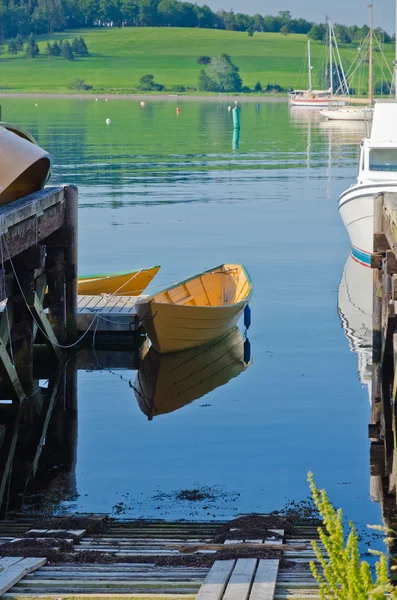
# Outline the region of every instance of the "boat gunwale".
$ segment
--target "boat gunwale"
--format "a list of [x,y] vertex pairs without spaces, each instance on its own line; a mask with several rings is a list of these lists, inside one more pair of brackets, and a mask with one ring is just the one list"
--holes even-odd
[[144,273],[148,271],[151,271],[155,269],[159,270],[161,267],[160,265],[156,265],[151,267],[129,271],[118,272],[107,274],[79,275],[79,281],[85,281],[99,279],[110,279],[123,276],[131,275],[134,273]]
[[[163,306],[175,306],[180,308],[193,309],[215,309],[237,307],[248,303],[252,295],[254,286],[250,275],[246,268],[243,264],[235,263],[223,263],[204,271],[196,274],[178,282],[171,286],[165,288],[147,297],[141,302],[137,302],[137,307],[147,304]],[[208,306],[198,305],[200,306],[182,305],[176,303],[168,304],[170,303],[160,302],[155,300],[156,296],[167,292],[181,285],[183,285],[193,280],[206,274],[210,274],[214,271],[223,267],[228,264],[233,265],[242,269],[245,275],[250,288],[246,297],[238,302],[225,305]]]

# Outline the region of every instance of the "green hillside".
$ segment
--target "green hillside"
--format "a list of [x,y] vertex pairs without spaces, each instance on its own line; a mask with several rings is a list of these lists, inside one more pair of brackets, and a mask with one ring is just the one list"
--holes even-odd
[[[246,32],[185,28],[145,28],[108,28],[71,31],[37,38],[41,53],[36,59],[19,56],[13,57],[5,55],[0,57],[1,91],[10,92],[70,92],[69,85],[77,76],[93,86],[93,93],[126,93],[136,91],[140,77],[149,73],[154,75],[156,82],[164,84],[168,88],[175,85],[196,86],[200,67],[196,61],[200,55],[214,56],[227,53],[239,68],[244,84],[252,88],[259,79],[263,87],[268,83],[276,83],[282,86],[303,87],[307,85],[306,72],[303,62],[305,57],[307,39],[306,35],[291,34],[287,36],[276,33],[256,33],[250,38]],[[66,39],[71,40],[76,36],[84,36],[91,56],[68,61],[62,58],[48,58],[43,55],[47,41]],[[327,53],[326,47],[317,41],[312,46],[313,74],[323,72]],[[357,49],[351,45],[340,48],[343,61],[348,65],[357,53]],[[393,47],[388,44],[386,55],[391,65],[393,56]],[[361,73],[362,86],[366,84],[366,73]],[[380,79],[380,69],[376,67],[375,80]]]

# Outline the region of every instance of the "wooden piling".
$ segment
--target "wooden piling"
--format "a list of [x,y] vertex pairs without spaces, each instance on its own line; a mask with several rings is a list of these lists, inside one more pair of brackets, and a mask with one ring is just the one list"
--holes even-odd
[[77,326],[78,284],[78,192],[76,186],[69,186],[65,188],[66,201],[65,214],[65,225],[70,228],[70,239],[65,251],[66,273],[66,326],[68,343],[71,344],[77,340],[78,332]]

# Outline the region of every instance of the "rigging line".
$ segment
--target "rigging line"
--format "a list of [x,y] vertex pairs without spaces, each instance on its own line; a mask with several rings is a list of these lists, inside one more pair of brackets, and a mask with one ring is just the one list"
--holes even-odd
[[[383,59],[382,64],[386,65],[390,75],[391,76],[393,75],[393,71],[392,71],[386,58],[382,47],[380,42],[374,31],[374,38],[381,54]],[[379,57],[377,57],[378,59],[379,61]]]
[[[11,329],[9,317],[8,302],[8,297],[5,303],[6,322],[7,322],[8,341],[10,350],[10,355],[12,363],[15,369],[15,364],[13,350],[11,335]],[[3,241],[3,236],[1,236],[0,241],[0,246],[1,256],[2,268],[4,272],[4,261],[3,244],[2,239]],[[1,229],[2,231],[2,226]]]
[[51,339],[42,328],[31,309],[24,293],[13,263],[8,247],[4,238],[4,236],[2,236],[6,249],[8,253],[10,263],[16,280],[22,296],[24,300],[28,310],[36,324],[43,336],[56,346],[62,349],[69,349],[75,347],[87,334],[96,320],[96,315],[92,322],[86,330],[78,340],[72,344],[68,345],[63,345],[56,342]]

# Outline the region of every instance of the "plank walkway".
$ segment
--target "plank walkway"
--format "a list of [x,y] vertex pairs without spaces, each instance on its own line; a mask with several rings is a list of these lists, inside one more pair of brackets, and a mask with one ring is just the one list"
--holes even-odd
[[[66,529],[38,530],[30,520],[14,522],[0,522],[0,557],[2,543],[34,535],[40,538],[51,538],[57,543],[61,532],[73,541],[76,562],[53,564],[42,564],[38,569],[19,578],[3,595],[3,599],[21,599],[44,597],[48,600],[90,598],[114,599],[156,598],[210,600],[316,600],[320,598],[317,585],[310,574],[309,563],[315,557],[311,549],[280,552],[280,559],[267,559],[245,558],[216,561],[212,567],[202,566],[160,566],[156,564],[159,558],[179,554],[177,550],[168,548],[167,544],[205,543],[218,534],[224,523],[214,522],[169,522],[108,521],[104,531],[98,534],[83,532],[83,528],[70,530]],[[310,540],[318,537],[315,527],[300,527],[297,534],[291,537],[285,536],[283,531],[275,530],[275,536],[267,539],[233,540],[234,531],[230,531],[230,537],[225,544],[247,541],[261,544],[269,541],[294,545],[310,544]],[[77,561],[79,553],[86,551],[104,552],[117,557],[119,562],[111,564],[83,563]],[[92,520],[100,517],[93,515]]]

